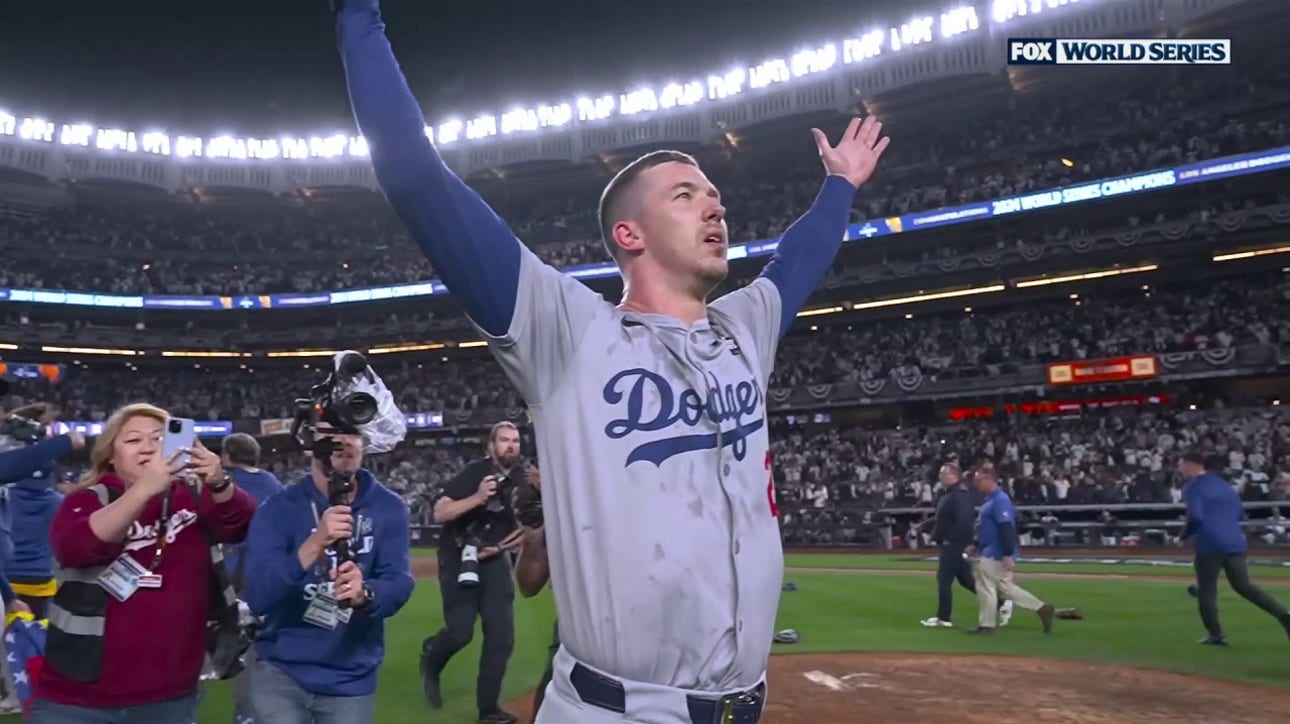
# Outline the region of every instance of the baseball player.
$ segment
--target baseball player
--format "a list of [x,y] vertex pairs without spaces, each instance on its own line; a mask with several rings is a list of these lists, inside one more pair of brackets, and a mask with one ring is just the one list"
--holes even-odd
[[827,176],[812,207],[785,232],[773,257],[755,282],[709,303],[708,296],[727,275],[728,234],[720,195],[689,155],[671,151],[649,153],[622,169],[604,189],[599,208],[602,236],[624,279],[624,297],[618,306],[536,258],[478,196],[448,169],[424,133],[425,120],[393,56],[376,0],[336,0],[340,48],[356,120],[367,141],[377,178],[390,202],[532,409],[543,468],[544,525],[561,642],[538,722],[757,722],[765,702],[765,674],[783,575],[783,554],[773,490],[765,403],[767,383],[779,340],[830,266],[841,243],[856,189],[869,178],[888,143],[874,119],[852,120],[836,147],[817,128],[813,133]]

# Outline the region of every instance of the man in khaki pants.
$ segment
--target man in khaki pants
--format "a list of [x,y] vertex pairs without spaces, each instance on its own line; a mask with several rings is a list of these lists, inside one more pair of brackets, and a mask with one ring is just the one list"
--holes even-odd
[[980,552],[973,565],[974,578],[979,605],[978,627],[968,633],[975,634],[992,634],[996,627],[998,600],[1000,594],[1024,609],[1036,611],[1043,625],[1044,634],[1051,633],[1054,614],[1054,607],[1044,603],[1013,581],[1018,539],[1015,521],[1015,510],[1006,492],[999,487],[996,475],[993,470],[985,469],[977,472],[974,477],[976,487],[985,497],[979,512],[976,528],[976,544],[968,548],[969,555]]

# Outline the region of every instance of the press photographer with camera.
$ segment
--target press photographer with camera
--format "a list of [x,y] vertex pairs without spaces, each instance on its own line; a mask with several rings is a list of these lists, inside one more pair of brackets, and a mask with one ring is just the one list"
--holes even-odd
[[407,426],[387,390],[357,352],[337,355],[334,375],[311,391],[311,398],[297,401],[296,438],[312,459],[310,475],[266,501],[255,516],[245,550],[246,602],[264,621],[256,639],[254,669],[250,671],[250,696],[256,724],[369,724],[375,720],[375,694],[379,668],[385,656],[384,621],[405,606],[415,586],[410,570],[409,510],[402,497],[379,483],[362,465],[365,452],[386,452],[403,439]]
[[208,623],[221,609],[213,595],[215,563],[210,542],[235,543],[243,540],[255,509],[254,501],[224,473],[218,456],[195,440],[165,458],[164,441],[175,422],[166,411],[143,402],[120,408],[108,419],[91,452],[91,468],[82,479],[82,487],[64,500],[54,517],[49,538],[58,564],[58,589],[49,605],[49,623],[43,665],[34,680],[34,698],[28,722],[51,724],[82,721],[145,721],[157,724],[191,724],[196,717],[198,680],[208,653]]
[[433,709],[443,707],[440,674],[453,656],[471,642],[476,616],[482,620],[483,641],[477,689],[477,702],[481,724],[508,724],[517,718],[499,707],[501,685],[514,644],[513,602],[515,589],[509,552],[522,544],[522,533],[514,511],[515,492],[526,485],[526,471],[520,464],[520,435],[516,425],[505,420],[491,427],[487,455],[469,464],[445,485],[434,507],[434,521],[443,525],[437,557],[445,626],[423,642],[420,664],[424,698]]
[[43,462],[34,470],[3,489],[3,517],[8,529],[0,532],[9,539],[0,543],[3,549],[4,571],[17,595],[38,620],[46,616],[45,608],[56,587],[53,571],[53,555],[48,540],[53,516],[64,496],[54,489],[58,476],[57,457],[84,448],[84,439],[79,432],[46,439],[48,426],[56,420],[56,409],[48,403],[35,403],[13,410],[0,427],[0,450],[20,449],[31,450],[44,446]]
[[82,434],[74,430],[66,434],[45,439],[44,430],[48,423],[41,420],[52,416],[51,408],[42,402],[13,410],[0,423],[0,485],[6,485],[20,481],[50,466],[60,457],[85,447],[85,440]]

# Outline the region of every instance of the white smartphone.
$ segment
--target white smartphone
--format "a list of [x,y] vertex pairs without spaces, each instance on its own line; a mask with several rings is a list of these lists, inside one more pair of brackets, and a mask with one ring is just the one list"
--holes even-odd
[[[165,429],[162,456],[163,461],[169,461],[171,456],[183,448],[189,448],[193,446],[196,440],[194,420],[185,418],[172,418],[167,421]],[[191,456],[185,453],[176,458],[176,463],[187,463]]]

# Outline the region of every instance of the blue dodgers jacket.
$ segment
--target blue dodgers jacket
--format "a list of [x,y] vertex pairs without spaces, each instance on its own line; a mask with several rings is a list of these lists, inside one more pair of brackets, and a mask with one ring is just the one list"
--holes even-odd
[[264,625],[255,645],[258,658],[280,669],[310,693],[331,696],[361,696],[375,692],[378,669],[384,657],[384,620],[399,611],[409,599],[415,584],[410,572],[409,510],[401,497],[378,483],[370,473],[361,469],[357,476],[357,494],[352,507],[355,528],[349,544],[375,597],[373,603],[352,612],[350,620],[329,630],[304,621],[304,613],[320,592],[330,592],[332,584],[326,574],[336,563],[330,551],[319,564],[303,570],[297,554],[329,504],[310,476],[267,500],[255,514],[246,544],[246,601],[254,613],[264,617]]
[[1187,511],[1186,527],[1180,537],[1184,540],[1195,538],[1195,551],[1199,554],[1242,554],[1247,552],[1248,542],[1241,524],[1244,517],[1243,503],[1231,484],[1215,473],[1207,472],[1185,484],[1183,493]]
[[50,529],[53,517],[64,496],[53,488],[57,468],[52,464],[45,469],[38,471],[12,485],[7,491],[13,517],[11,522],[12,558],[5,561],[5,572],[9,577],[26,581],[34,581],[53,578],[54,562],[50,539]]

